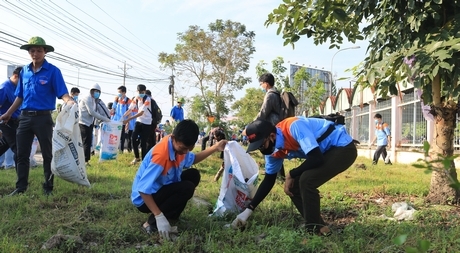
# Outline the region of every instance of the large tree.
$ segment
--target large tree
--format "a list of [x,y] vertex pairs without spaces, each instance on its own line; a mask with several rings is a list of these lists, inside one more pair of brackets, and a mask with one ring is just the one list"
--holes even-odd
[[271,61],[272,65],[272,70],[270,71],[266,69],[266,67],[267,63],[263,60],[259,61],[259,62],[256,66],[256,73],[259,77],[260,76],[265,73],[271,73],[274,75],[275,79],[275,87],[280,90],[285,89],[289,89],[289,76],[285,74],[287,68],[283,65],[285,60],[281,57],[277,57]]
[[[436,124],[434,138],[431,142],[431,158],[435,160],[453,156],[453,135],[456,124],[456,106],[460,92],[459,80],[460,18],[460,0],[365,0],[361,1],[349,0],[324,0],[318,1],[286,0],[268,16],[266,25],[279,24],[278,33],[282,33],[286,45],[295,43],[302,36],[312,37],[315,44],[330,43],[331,47],[339,48],[345,38],[352,42],[365,39],[369,41],[368,54],[364,61],[364,67],[359,80],[364,81],[383,94],[398,94],[398,85],[404,85],[410,82],[417,88],[423,89],[423,101],[431,105]],[[445,168],[442,163],[435,163],[428,200],[434,203],[458,202],[459,192],[448,185],[458,179],[453,161]]]
[[231,107],[232,110],[238,112],[234,115],[239,119],[235,123],[241,128],[253,121],[256,117],[262,105],[264,97],[264,92],[260,89],[252,88],[248,88],[244,97],[236,101]]
[[243,88],[243,87],[252,80],[244,75],[249,68],[250,58],[255,51],[254,44],[255,33],[251,31],[247,31],[245,26],[241,23],[229,21],[218,20],[210,24],[207,31],[197,26],[190,26],[188,30],[182,33],[178,33],[178,43],[175,48],[175,52],[170,54],[163,52],[160,53],[158,58],[163,68],[171,68],[175,71],[177,75],[182,77],[199,90],[199,94],[205,106],[205,111],[201,112],[203,116],[212,115],[219,119],[230,112],[226,103],[234,100],[234,92]]

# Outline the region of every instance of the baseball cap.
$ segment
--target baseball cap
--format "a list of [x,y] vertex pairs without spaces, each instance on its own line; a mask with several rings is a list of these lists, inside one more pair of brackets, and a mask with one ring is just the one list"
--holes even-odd
[[259,149],[264,142],[265,140],[270,134],[273,130],[274,126],[271,122],[263,120],[255,120],[247,126],[245,130],[245,134],[248,138],[249,144],[246,152],[250,152]]

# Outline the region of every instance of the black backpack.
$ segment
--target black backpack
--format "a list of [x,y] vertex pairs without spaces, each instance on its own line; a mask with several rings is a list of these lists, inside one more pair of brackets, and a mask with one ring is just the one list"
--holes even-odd
[[310,118],[320,118],[328,120],[334,122],[336,124],[345,125],[345,118],[344,116],[339,114],[340,113],[331,113],[333,114],[323,115],[318,115],[310,116]]
[[295,97],[292,92],[284,91],[282,92],[270,90],[269,92],[275,93],[275,94],[279,95],[280,99],[281,106],[280,113],[280,121],[285,119],[289,117],[294,117],[296,113],[295,112],[296,108],[299,103],[297,99]]
[[299,103],[297,99],[295,97],[292,92],[283,91],[280,95],[281,101],[281,107],[282,115],[281,116],[283,119],[296,116],[296,108]]
[[156,125],[155,126],[161,123],[162,117],[162,112],[155,100],[152,97],[151,100],[151,107],[152,108],[148,109],[152,116],[152,125]]
[[[318,144],[320,142],[329,136],[335,129],[335,125],[345,125],[345,118],[344,116],[339,114],[340,113],[331,113],[333,114],[323,115],[316,115],[308,117],[310,118],[316,118],[325,119],[333,122],[336,124],[331,125],[326,131],[326,132],[321,135],[317,140]],[[355,144],[360,144],[360,142],[356,140],[352,139]]]

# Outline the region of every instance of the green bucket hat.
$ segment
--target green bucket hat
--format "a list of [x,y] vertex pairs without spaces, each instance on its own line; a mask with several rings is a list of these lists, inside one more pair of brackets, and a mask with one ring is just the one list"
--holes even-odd
[[51,46],[46,44],[45,40],[43,38],[36,36],[29,39],[28,44],[22,45],[20,48],[20,49],[29,50],[30,47],[37,46],[43,47],[45,48],[47,52],[53,52],[54,50],[55,49]]

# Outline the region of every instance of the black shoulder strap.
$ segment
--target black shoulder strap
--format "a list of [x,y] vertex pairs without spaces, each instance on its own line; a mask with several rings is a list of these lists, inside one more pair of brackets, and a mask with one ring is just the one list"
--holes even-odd
[[323,133],[317,140],[316,139],[317,143],[319,143],[329,136],[335,129],[335,124],[331,124],[328,128],[325,133]]
[[[99,99],[98,104],[101,108],[103,112],[104,110],[105,115],[110,119],[110,117],[107,112],[101,104],[100,105],[101,99],[100,101]],[[96,110],[97,112],[97,107],[99,106],[96,106]]]

